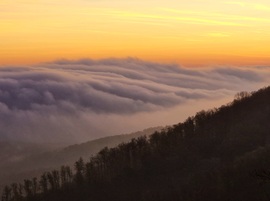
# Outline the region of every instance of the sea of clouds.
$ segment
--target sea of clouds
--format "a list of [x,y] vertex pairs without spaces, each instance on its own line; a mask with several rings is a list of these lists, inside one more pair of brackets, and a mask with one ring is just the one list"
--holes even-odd
[[252,91],[268,85],[270,78],[270,67],[231,67],[217,66],[210,68],[186,68],[173,64],[164,64],[144,61],[132,58],[124,59],[108,59],[98,60],[84,59],[75,61],[63,60],[31,66],[1,66],[0,71],[0,140],[8,140],[55,143],[59,142],[71,144],[105,136],[130,132],[153,126],[166,125],[179,122],[201,109],[206,109],[223,104],[233,99],[234,95],[240,91]]

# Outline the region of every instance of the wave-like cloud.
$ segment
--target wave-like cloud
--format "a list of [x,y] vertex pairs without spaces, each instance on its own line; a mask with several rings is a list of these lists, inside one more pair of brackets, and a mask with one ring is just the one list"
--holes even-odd
[[63,60],[26,67],[0,67],[0,139],[55,142],[71,142],[75,140],[79,141],[136,129],[150,126],[161,122],[162,116],[155,116],[158,111],[160,115],[171,116],[163,123],[171,123],[176,121],[177,114],[173,114],[174,109],[181,107],[186,114],[179,114],[179,120],[191,114],[186,110],[187,106],[195,108],[191,103],[200,104],[232,97],[236,92],[244,90],[250,91],[266,85],[270,77],[269,69],[256,67],[252,68],[220,67],[204,69],[199,68],[195,69],[184,68],[177,65],[170,65],[147,62],[131,58],[126,59],[116,59],[94,60],[86,59],[75,61]]

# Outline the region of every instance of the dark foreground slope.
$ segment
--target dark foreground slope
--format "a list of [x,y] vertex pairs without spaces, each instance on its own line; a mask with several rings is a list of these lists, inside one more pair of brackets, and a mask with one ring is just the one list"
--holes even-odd
[[214,200],[225,201],[244,201],[269,200],[270,187],[267,181],[269,175],[267,171],[270,167],[270,88],[266,88],[252,94],[240,93],[233,102],[225,106],[208,111],[202,111],[185,121],[163,131],[154,133],[149,139],[142,137],[135,139],[130,142],[111,149],[105,148],[88,162],[80,160],[75,163],[75,170],[72,176],[70,167],[62,167],[60,171],[45,173],[40,180],[25,180],[20,193],[18,185],[13,185],[13,191],[11,187],[5,187],[3,200],[58,201],[62,200],[69,201],[106,201],[110,200],[125,201],[172,201],[176,200],[191,201],[210,201]]

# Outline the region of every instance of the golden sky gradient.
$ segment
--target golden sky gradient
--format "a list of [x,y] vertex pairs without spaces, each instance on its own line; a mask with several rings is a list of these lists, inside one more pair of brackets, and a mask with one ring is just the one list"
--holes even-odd
[[175,62],[188,66],[231,64],[236,65],[265,65],[270,64],[270,0],[260,0],[233,1],[225,0],[192,0],[188,1],[178,0],[139,0],[133,1],[121,0],[0,0],[0,65],[9,64],[21,64],[34,63],[63,58],[71,59],[86,58],[91,58],[95,59],[109,57],[136,57],[149,60]]

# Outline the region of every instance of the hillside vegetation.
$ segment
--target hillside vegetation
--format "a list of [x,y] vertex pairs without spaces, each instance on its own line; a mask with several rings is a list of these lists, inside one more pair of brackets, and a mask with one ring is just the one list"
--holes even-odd
[[26,178],[37,177],[41,175],[45,171],[50,171],[63,165],[73,165],[74,161],[81,157],[85,160],[89,159],[91,155],[94,155],[99,152],[102,148],[107,147],[114,147],[121,143],[128,142],[133,138],[145,135],[147,136],[151,134],[156,131],[160,131],[163,127],[154,127],[140,131],[128,134],[117,135],[113,136],[105,137],[98,139],[79,144],[71,145],[67,147],[63,148],[56,148],[51,146],[40,144],[33,144],[18,142],[0,142],[0,159],[2,162],[0,165],[0,191],[1,189],[1,185],[13,182],[17,182],[22,181]]
[[231,103],[212,110],[199,112],[185,121],[160,132],[156,132],[149,137],[139,137],[128,143],[124,143],[114,148],[105,148],[87,162],[80,158],[75,164],[75,172],[71,167],[63,166],[58,170],[44,173],[40,179],[26,179],[23,184],[15,184],[5,187],[3,194],[3,201],[19,200],[40,201],[106,201],[110,200],[121,201],[207,201],[215,200],[226,201],[243,201],[270,200],[268,191],[270,187],[268,182],[270,163],[270,86],[253,93],[239,93]]

